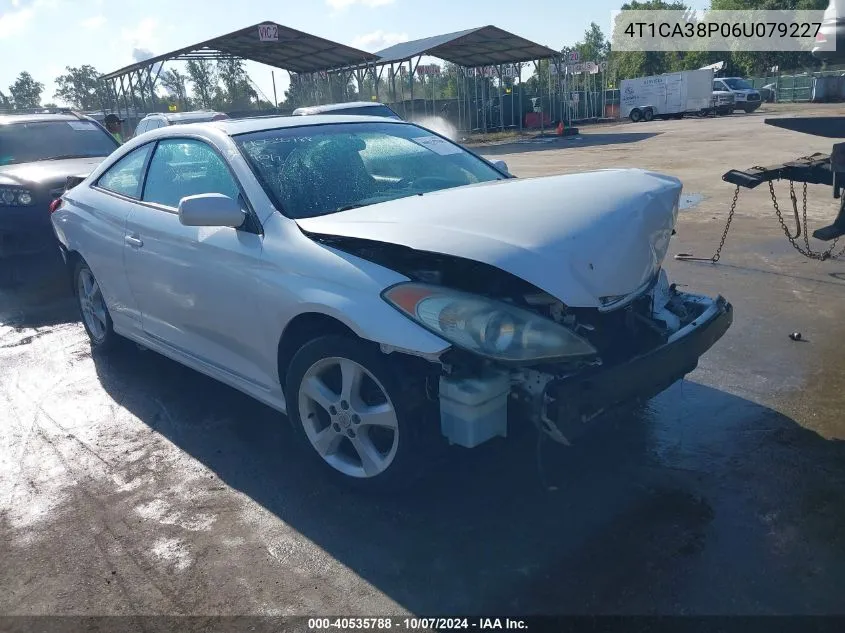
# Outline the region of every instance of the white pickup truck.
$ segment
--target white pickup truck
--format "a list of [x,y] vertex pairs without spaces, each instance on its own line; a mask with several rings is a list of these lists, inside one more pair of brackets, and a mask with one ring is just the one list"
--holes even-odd
[[743,110],[747,113],[751,113],[760,107],[762,103],[760,92],[753,88],[752,84],[743,78],[735,77],[713,79],[713,91],[724,91],[732,93],[735,97],[734,110],[738,109]]

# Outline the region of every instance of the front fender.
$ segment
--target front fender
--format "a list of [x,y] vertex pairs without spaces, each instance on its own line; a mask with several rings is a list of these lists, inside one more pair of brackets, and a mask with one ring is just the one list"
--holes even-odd
[[359,293],[349,294],[347,287],[342,294],[330,288],[318,288],[310,287],[301,289],[300,295],[302,302],[298,304],[298,314],[307,313],[320,313],[338,320],[360,337],[379,344],[397,348],[423,356],[436,356],[451,347],[448,342],[416,324],[387,303],[377,295],[355,296]]

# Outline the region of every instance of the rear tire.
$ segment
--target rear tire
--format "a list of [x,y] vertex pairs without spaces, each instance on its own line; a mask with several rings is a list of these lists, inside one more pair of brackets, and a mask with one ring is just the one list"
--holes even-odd
[[327,474],[343,485],[370,492],[393,492],[404,489],[419,479],[433,454],[432,448],[439,432],[439,422],[425,396],[425,379],[420,376],[415,378],[398,369],[396,360],[386,356],[370,343],[346,336],[328,335],[309,341],[295,354],[287,372],[285,389],[288,417],[307,452]]
[[637,107],[631,111],[629,116],[630,120],[634,123],[640,122],[642,119],[642,113]]
[[653,121],[654,117],[654,113],[652,109],[650,108],[646,108],[643,113],[643,120],[647,122]]
[[101,290],[97,281],[88,265],[81,259],[75,266],[73,277],[74,283],[74,292],[80,312],[82,323],[90,340],[93,351],[105,351],[113,347],[116,343],[118,336],[113,329],[113,324]]

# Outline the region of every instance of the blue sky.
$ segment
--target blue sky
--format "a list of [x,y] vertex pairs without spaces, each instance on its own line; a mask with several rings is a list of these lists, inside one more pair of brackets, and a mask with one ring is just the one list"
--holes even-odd
[[[597,22],[607,34],[611,11],[619,8],[622,0],[535,0],[526,3],[507,0],[239,0],[0,0],[0,88],[4,93],[20,72],[26,70],[45,85],[42,102],[53,101],[54,79],[67,66],[92,65],[104,73],[129,64],[144,55],[159,54],[267,20],[373,52],[396,42],[492,24],[556,49],[579,40],[591,21]],[[249,64],[250,76],[272,101],[271,68],[256,64]],[[279,100],[287,83],[287,73],[276,71]]]

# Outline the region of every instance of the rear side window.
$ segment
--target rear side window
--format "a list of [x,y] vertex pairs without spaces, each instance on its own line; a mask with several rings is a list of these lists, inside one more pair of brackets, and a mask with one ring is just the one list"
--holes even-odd
[[153,144],[147,144],[131,152],[119,160],[100,177],[97,183],[98,187],[118,194],[133,198],[139,199],[144,167]]
[[398,115],[389,108],[385,106],[362,106],[336,110],[326,114],[335,114],[373,116],[377,116],[398,119]]
[[142,120],[138,125],[135,132],[136,136],[141,134],[145,132],[149,129],[149,125],[150,121],[148,120]]
[[209,193],[223,194],[237,200],[240,192],[238,185],[223,159],[210,147],[204,142],[186,139],[168,139],[160,142],[150,163],[143,194],[143,200],[173,208],[177,208],[181,199],[188,196]]

